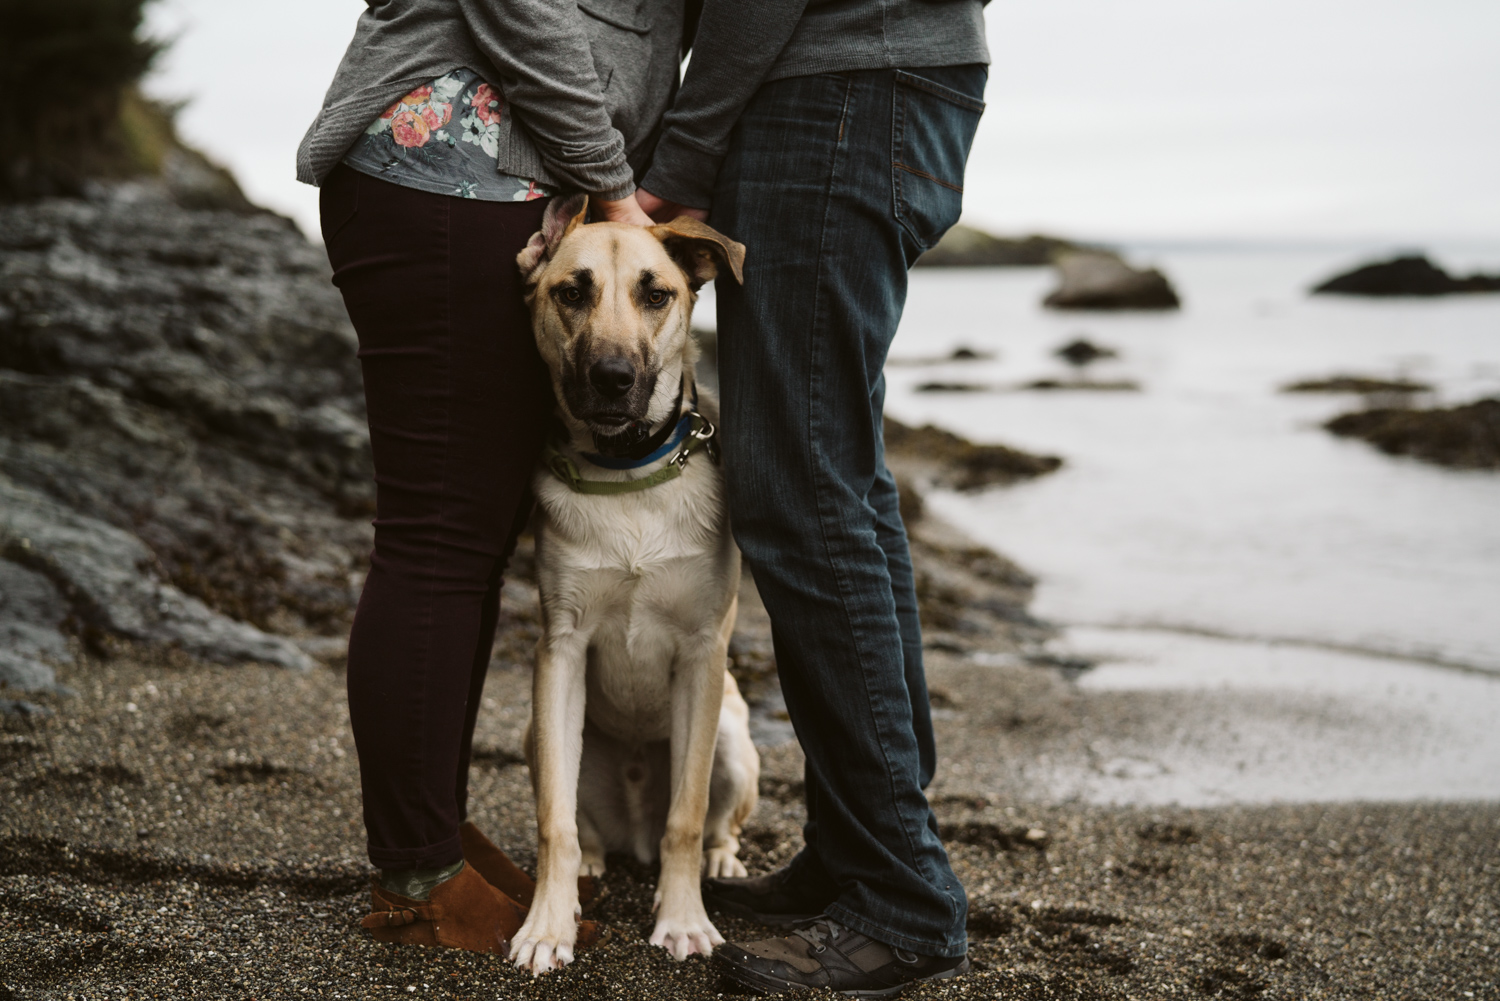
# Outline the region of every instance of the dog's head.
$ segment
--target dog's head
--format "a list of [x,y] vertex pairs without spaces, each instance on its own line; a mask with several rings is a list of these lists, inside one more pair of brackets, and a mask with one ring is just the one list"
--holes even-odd
[[555,198],[544,214],[543,228],[517,257],[538,347],[550,371],[556,397],[567,419],[591,433],[599,452],[620,454],[648,437],[652,429],[671,417],[681,378],[691,378],[692,344],[689,334],[692,306],[702,285],[725,271],[741,282],[745,248],[692,218],[682,217],[662,225],[644,227],[615,223],[585,223],[587,197]]

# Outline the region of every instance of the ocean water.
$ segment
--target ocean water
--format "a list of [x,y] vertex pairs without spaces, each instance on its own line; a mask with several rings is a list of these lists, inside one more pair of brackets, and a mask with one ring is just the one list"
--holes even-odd
[[[1433,401],[1448,404],[1500,393],[1500,295],[1387,302],[1306,296],[1306,287],[1346,261],[1327,254],[1169,253],[1160,261],[1186,300],[1181,313],[1089,316],[1046,312],[1038,304],[1053,280],[1045,270],[917,272],[892,359],[943,355],[959,344],[999,354],[990,362],[888,368],[888,410],[905,421],[933,421],[979,440],[1003,442],[1065,458],[1064,470],[1027,484],[974,496],[937,498],[938,508],[1042,576],[1037,612],[1073,625],[1156,628],[1346,649],[1500,672],[1500,473],[1453,471],[1383,454],[1361,442],[1336,438],[1319,427],[1329,417],[1360,405],[1359,397],[1283,394],[1277,388],[1292,380],[1339,373],[1410,377],[1434,385]],[[1011,386],[1066,370],[1050,351],[1077,334],[1117,349],[1121,357],[1091,366],[1095,379],[1135,379],[1140,393],[1002,391],[958,394],[916,393],[922,382],[949,380]]]
[[[1065,627],[1056,646],[1099,662],[1077,683],[1088,692],[1213,691],[1275,705],[1324,707],[1295,720],[1288,708],[1226,737],[1224,717],[1186,721],[1174,746],[1134,747],[1122,753],[1139,768],[1057,767],[1057,795],[1112,803],[1500,797],[1500,472],[1450,470],[1387,454],[1322,430],[1324,420],[1362,405],[1360,397],[1280,394],[1288,381],[1339,374],[1413,378],[1435,387],[1422,401],[1449,405],[1500,393],[1500,295],[1385,301],[1308,296],[1307,288],[1363,258],[1343,251],[1237,251],[1133,252],[1165,269],[1185,301],[1182,311],[1163,314],[1065,314],[1040,308],[1055,279],[1048,269],[919,270],[913,273],[907,310],[887,367],[887,412],[908,423],[932,422],[978,441],[999,442],[1064,458],[1061,471],[1024,484],[973,494],[933,493],[927,506],[1037,574],[1036,613]],[[1118,351],[1120,357],[1089,366],[1091,379],[1136,381],[1139,392],[1026,391],[1024,382],[1070,374],[1052,351],[1078,335]],[[1500,270],[1500,246],[1492,253],[1439,256],[1450,267]],[[983,392],[919,393],[928,381],[991,386]],[[961,346],[995,356],[987,360],[931,363]],[[1318,762],[1301,770],[1246,768],[1246,760]]]
[[[1078,683],[1088,692],[1221,692],[1217,710],[1193,715],[1161,744],[1115,747],[1116,768],[1096,760],[1054,764],[1052,795],[1104,802],[1184,803],[1500,797],[1500,472],[1455,471],[1381,453],[1362,442],[1336,438],[1319,426],[1331,416],[1362,405],[1358,397],[1283,394],[1277,388],[1293,380],[1344,373],[1416,379],[1435,387],[1425,401],[1449,405],[1500,393],[1500,296],[1381,302],[1306,295],[1308,286],[1358,259],[1335,253],[1163,253],[1158,260],[1185,298],[1180,313],[1088,316],[1051,313],[1039,305],[1054,278],[1045,271],[918,271],[892,357],[897,361],[943,356],[960,344],[997,355],[992,361],[888,367],[888,411],[907,422],[931,421],[969,436],[1064,457],[1063,470],[1029,483],[974,495],[937,494],[928,505],[1039,575],[1035,612],[1066,627],[1058,647],[1099,661]],[[1052,350],[1078,334],[1119,351],[1119,358],[1091,366],[1091,378],[1139,382],[1139,393],[1016,390],[1028,380],[1066,374]],[[915,391],[931,380],[992,384],[992,392],[936,394]]]

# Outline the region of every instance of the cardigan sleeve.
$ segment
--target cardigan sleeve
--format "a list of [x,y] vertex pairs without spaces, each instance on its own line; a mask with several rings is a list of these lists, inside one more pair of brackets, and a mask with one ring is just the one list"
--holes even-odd
[[581,14],[574,0],[458,0],[477,46],[487,56],[501,77],[497,82],[508,104],[524,125],[550,171],[584,191],[605,198],[623,198],[635,189],[623,135],[611,124]]

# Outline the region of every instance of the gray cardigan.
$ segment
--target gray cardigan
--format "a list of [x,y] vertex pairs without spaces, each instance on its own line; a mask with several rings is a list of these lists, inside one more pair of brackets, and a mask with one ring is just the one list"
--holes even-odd
[[297,151],[297,179],[315,186],[323,181],[375,117],[405,94],[452,69],[467,65],[500,90],[508,104],[501,122],[498,170],[552,186],[577,188],[607,198],[621,198],[634,191],[636,175],[648,164],[660,121],[676,89],[683,25],[683,0],[369,0],[321,108]]

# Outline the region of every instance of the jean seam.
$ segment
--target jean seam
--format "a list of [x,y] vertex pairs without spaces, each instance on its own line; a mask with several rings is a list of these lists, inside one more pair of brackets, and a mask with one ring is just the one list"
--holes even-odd
[[932,242],[919,233],[911,218],[905,201],[902,173],[906,168],[903,162],[907,126],[910,117],[906,93],[899,84],[899,76],[893,80],[891,97],[892,107],[891,164],[890,177],[892,189],[892,216],[921,249],[930,249]]

